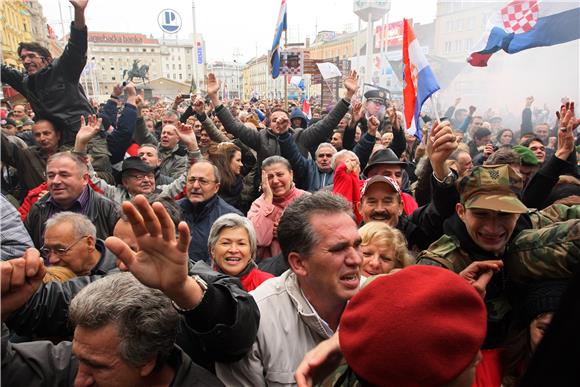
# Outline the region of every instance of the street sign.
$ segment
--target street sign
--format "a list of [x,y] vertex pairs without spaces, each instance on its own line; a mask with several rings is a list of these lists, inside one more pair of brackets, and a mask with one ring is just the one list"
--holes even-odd
[[180,16],[175,10],[169,9],[165,9],[160,12],[158,19],[158,23],[163,32],[171,34],[177,33],[181,29],[182,21]]

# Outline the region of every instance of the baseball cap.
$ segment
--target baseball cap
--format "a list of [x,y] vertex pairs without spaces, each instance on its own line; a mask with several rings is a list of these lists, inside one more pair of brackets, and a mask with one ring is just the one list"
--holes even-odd
[[376,175],[378,176],[373,176],[373,177],[366,180],[361,190],[361,197],[365,195],[365,194],[372,185],[378,183],[385,183],[389,185],[394,191],[400,194],[401,191],[399,186],[395,180],[389,177],[381,175]]
[[407,387],[444,385],[454,380],[468,367],[476,356],[486,336],[486,307],[481,297],[471,285],[457,274],[447,269],[431,266],[413,265],[393,274],[371,277],[364,286],[348,303],[340,321],[339,337],[340,347],[349,366],[359,378],[373,385]]
[[122,172],[129,170],[136,170],[147,173],[154,172],[155,168],[147,164],[140,158],[136,156],[132,156],[125,159],[122,164]]
[[499,212],[514,213],[528,213],[528,208],[519,200],[518,195],[523,190],[523,181],[519,174],[508,165],[487,165],[475,167],[469,175],[460,180],[458,184],[458,189],[461,203],[468,209],[472,208],[477,209],[486,209]]

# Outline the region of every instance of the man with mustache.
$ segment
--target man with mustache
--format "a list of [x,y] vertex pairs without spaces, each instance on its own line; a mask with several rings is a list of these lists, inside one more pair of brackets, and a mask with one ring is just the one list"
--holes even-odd
[[361,191],[361,198],[358,208],[363,222],[380,221],[398,229],[404,234],[410,248],[417,247],[421,250],[426,248],[439,237],[443,235],[442,224],[445,218],[452,215],[457,194],[454,187],[456,176],[444,162],[457,147],[454,134],[448,122],[443,122],[433,129],[428,140],[427,149],[429,159],[433,167],[432,186],[433,198],[432,202],[417,209],[407,216],[404,210],[404,198],[398,181],[392,171],[400,171],[400,165],[384,164],[377,164],[370,167],[383,170],[369,173],[372,177],[365,182]]

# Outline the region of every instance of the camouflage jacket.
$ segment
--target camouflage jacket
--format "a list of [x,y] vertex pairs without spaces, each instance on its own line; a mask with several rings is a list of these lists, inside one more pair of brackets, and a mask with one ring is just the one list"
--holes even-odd
[[508,280],[522,283],[528,280],[570,278],[574,269],[580,262],[580,204],[570,207],[557,204],[543,210],[530,213],[528,218],[522,220],[523,227],[515,230],[504,255],[496,255],[484,251],[476,246],[466,233],[444,235],[417,256],[417,263],[421,264],[441,266],[458,273],[465,269],[471,262],[495,259],[502,259],[505,264],[504,270],[495,274],[488,286],[485,302],[488,312],[488,331],[492,329],[493,323],[501,325],[511,309],[508,292]]
[[[417,264],[437,264],[458,273],[465,269],[471,262],[490,259],[503,259],[508,267],[515,271],[518,277],[539,278],[558,278],[570,276],[570,264],[580,261],[580,254],[578,248],[580,241],[580,205],[569,206],[555,204],[540,211],[536,210],[529,214],[530,228],[525,229],[513,236],[504,255],[500,257],[480,252],[466,251],[461,245],[458,237],[454,235],[444,235],[417,256]],[[520,267],[537,264],[539,267]]]

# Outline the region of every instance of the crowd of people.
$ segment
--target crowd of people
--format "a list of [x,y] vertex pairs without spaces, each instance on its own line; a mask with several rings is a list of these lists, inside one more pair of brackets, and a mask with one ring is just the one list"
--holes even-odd
[[2,65],[2,80],[20,93],[26,103],[2,103],[0,227],[1,253],[2,385],[205,386],[503,386],[580,385],[577,293],[580,279],[580,137],[573,102],[564,99],[554,105],[555,115],[533,108],[533,96],[524,101],[520,127],[506,127],[491,109],[478,116],[476,106],[461,108],[460,97],[437,119],[421,113],[420,135],[406,133],[400,101],[390,100],[381,88],[361,94],[356,70],[343,77],[344,96],[330,107],[313,102],[311,119],[293,102],[263,99],[221,101],[219,81],[209,73],[205,91],[169,103],[145,99],[133,83],[117,85],[107,101],[99,105],[88,99],[79,81],[87,56],[86,0],[69,0],[74,9],[69,42],[58,59],[38,43],[21,43],[18,50],[25,72]]

